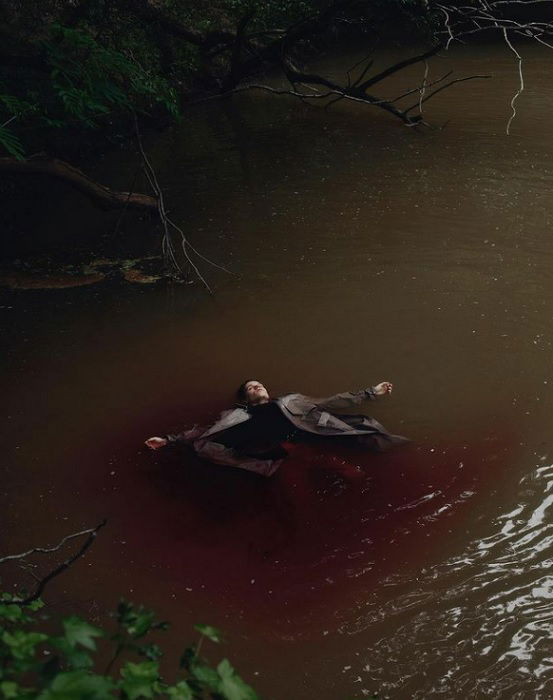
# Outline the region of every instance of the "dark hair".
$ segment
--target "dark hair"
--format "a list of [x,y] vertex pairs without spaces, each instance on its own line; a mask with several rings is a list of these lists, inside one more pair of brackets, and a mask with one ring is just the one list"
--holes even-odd
[[258,381],[253,379],[248,379],[241,384],[237,390],[236,395],[238,400],[242,402],[247,402],[247,395],[246,388],[248,384],[249,383],[253,381]]

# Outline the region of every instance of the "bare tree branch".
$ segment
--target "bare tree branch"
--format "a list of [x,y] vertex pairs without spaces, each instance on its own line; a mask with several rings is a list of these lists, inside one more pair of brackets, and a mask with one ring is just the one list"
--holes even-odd
[[483,0],[477,5],[459,5],[442,2],[436,3],[435,7],[444,15],[444,32],[448,37],[446,44],[447,48],[453,40],[462,40],[462,38],[487,32],[494,32],[499,34],[509,50],[516,57],[519,85],[510,102],[512,113],[506,126],[506,134],[510,135],[511,126],[517,114],[516,103],[525,88],[523,69],[523,57],[515,47],[511,37],[515,34],[553,49],[553,44],[546,39],[553,36],[553,21],[527,20],[527,14],[520,15],[530,6],[546,5],[553,6],[553,0],[497,0],[488,2]]
[[425,60],[425,70],[424,75],[419,91],[419,112],[421,115],[423,111],[422,107],[424,100],[424,96],[426,91],[429,71],[429,65],[427,60]]
[[190,251],[208,264],[229,274],[234,274],[225,268],[210,260],[202,254],[189,242],[182,229],[178,226],[168,217],[165,205],[164,196],[153,167],[144,149],[138,125],[138,121],[135,115],[135,130],[140,153],[143,160],[145,174],[156,195],[160,220],[164,231],[162,246],[163,253],[177,271],[183,274],[183,270],[178,262],[169,229],[171,227],[178,232],[181,238],[181,247],[186,260],[200,281],[211,295],[213,292],[199,268],[190,255]]
[[510,103],[512,110],[512,114],[506,126],[506,134],[510,136],[510,128],[512,122],[516,116],[516,108],[515,104],[518,97],[524,90],[524,79],[522,69],[522,58],[521,56],[511,42],[508,36],[505,26],[503,29],[504,39],[508,46],[515,55],[517,59],[518,63],[519,81],[520,79],[519,88],[516,93],[512,98]]
[[22,559],[35,552],[46,553],[59,550],[66,542],[72,539],[87,534],[89,535],[78,551],[55,568],[39,581],[33,593],[23,598],[12,598],[8,600],[1,600],[1,605],[27,605],[38,599],[42,594],[47,584],[66,570],[78,559],[82,557],[95,540],[99,530],[105,526],[107,522],[105,519],[94,528],[82,531],[65,537],[57,546],[49,548],[35,548],[21,554],[15,555],[9,555],[0,559],[0,563],[12,560]]
[[425,61],[439,52],[444,46],[444,44],[440,42],[424,53],[403,60],[390,66],[380,73],[362,83],[358,87],[359,90],[365,91],[370,87],[390,76],[406,68],[419,62]]
[[424,97],[424,99],[418,101],[406,109],[405,112],[407,113],[420,106],[427,101],[440,92],[454,84],[474,79],[484,79],[491,78],[491,75],[474,75],[472,76],[466,76],[462,78],[455,79],[443,85]]

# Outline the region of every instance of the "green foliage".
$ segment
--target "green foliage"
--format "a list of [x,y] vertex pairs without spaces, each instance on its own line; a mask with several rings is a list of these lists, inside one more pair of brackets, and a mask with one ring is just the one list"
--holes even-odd
[[[14,29],[6,52],[11,60],[0,64],[0,151],[20,159],[30,150],[51,150],[70,136],[82,139],[84,130],[96,129],[97,133],[119,142],[128,128],[130,113],[168,114],[171,119],[179,119],[179,94],[195,86],[221,86],[228,77],[236,46],[232,36],[245,17],[244,58],[251,60],[261,48],[282,36],[283,32],[307,18],[315,18],[328,5],[317,0],[219,0],[207,3],[196,0],[158,0],[154,3],[102,2],[27,4],[23,3],[16,15],[21,21]],[[400,27],[417,27],[424,33],[432,33],[438,15],[427,0],[367,0],[363,3],[345,4],[337,20],[321,24],[322,35],[329,27],[338,30],[336,35],[351,32],[378,31],[383,24],[393,33]],[[305,38],[297,49],[305,49],[309,43]],[[12,43],[16,55],[10,56]]]
[[103,700],[108,697],[113,697],[112,692],[116,687],[112,680],[83,670],[61,672],[55,675],[49,686],[42,691],[37,697],[37,700]]
[[48,62],[51,67],[52,88],[62,104],[66,114],[75,118],[87,126],[93,127],[97,125],[97,119],[115,109],[130,110],[155,103],[163,104],[174,116],[178,115],[176,93],[163,78],[145,70],[142,66],[115,49],[101,45],[96,39],[84,31],[55,24],[52,28],[51,38],[44,42]]
[[18,159],[23,159],[26,150],[21,137],[24,132],[26,136],[49,129],[74,128],[94,128],[125,113],[142,112],[160,106],[176,119],[180,116],[176,89],[153,65],[147,68],[112,46],[105,46],[85,30],[66,27],[52,23],[40,45],[48,75],[33,78],[31,90],[28,85],[29,78],[22,82],[18,70],[6,75],[0,85],[0,102],[0,148]]
[[24,150],[23,145],[11,126],[17,120],[23,119],[38,112],[38,105],[19,98],[14,95],[0,94],[0,120],[5,119],[0,126],[0,147],[19,160],[23,160]]
[[[199,655],[203,640],[208,639],[216,643],[221,641],[221,631],[207,625],[197,625],[195,629],[200,632],[200,640],[183,651],[179,676],[174,683],[169,683],[161,677],[157,659],[163,654],[157,645],[144,642],[144,638],[154,631],[167,629],[167,623],[156,621],[154,613],[141,606],[137,606],[122,600],[116,612],[117,628],[111,635],[77,616],[71,616],[62,620],[62,635],[54,636],[39,629],[46,618],[43,614],[37,615],[42,606],[40,600],[26,607],[9,603],[10,595],[0,596],[0,698],[7,700],[105,700],[118,697],[127,700],[139,700],[143,698],[169,698],[176,700],[257,700],[257,694],[240,677],[227,659],[223,659],[215,668]],[[110,646],[112,650],[111,662],[104,671],[99,670],[96,655],[99,650],[105,656]],[[102,649],[96,649],[98,640]]]
[[217,672],[220,679],[217,691],[221,695],[228,700],[255,700],[256,696],[253,690],[248,686],[244,682],[239,676],[228,660],[224,659],[217,665]]
[[[154,613],[146,609],[142,606],[136,607],[123,599],[119,604],[117,610],[118,621],[124,631],[133,639],[138,639],[150,630],[154,624],[154,617]],[[164,623],[155,623],[158,626]]]
[[128,661],[121,670],[122,680],[120,683],[121,688],[130,700],[135,700],[142,697],[149,698],[153,698],[155,693],[161,692],[161,686],[159,682],[159,668],[157,663],[153,661],[148,661],[136,664]]
[[21,160],[24,158],[24,149],[18,137],[8,127],[9,120],[0,126],[0,145],[9,155]]
[[102,630],[94,627],[78,617],[73,616],[63,620],[63,625],[65,632],[65,638],[70,646],[74,648],[79,644],[88,649],[93,651],[97,648],[93,637],[101,637],[103,634]]

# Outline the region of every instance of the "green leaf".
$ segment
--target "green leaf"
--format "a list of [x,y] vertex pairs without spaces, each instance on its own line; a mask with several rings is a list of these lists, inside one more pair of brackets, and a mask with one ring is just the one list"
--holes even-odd
[[63,620],[63,624],[65,631],[65,637],[70,645],[74,647],[79,644],[90,650],[95,650],[97,646],[93,638],[103,636],[103,631],[91,625],[85,621],[75,616],[67,618]]
[[24,616],[23,612],[20,606],[16,605],[4,605],[0,604],[0,618],[12,621],[21,620]]
[[194,679],[198,681],[203,688],[216,692],[219,690],[220,678],[216,671],[205,665],[199,664],[194,666],[189,670]]
[[10,681],[0,682],[0,690],[3,696],[6,700],[10,700],[18,697],[18,687],[17,683]]
[[67,664],[76,670],[91,668],[93,665],[92,657],[85,651],[79,648],[77,648],[64,637],[57,637],[50,640],[51,644],[62,653]]
[[41,609],[45,606],[45,604],[40,598],[38,599],[33,601],[29,604],[28,608],[33,612],[35,612]]
[[189,685],[185,681],[181,681],[174,686],[167,688],[166,691],[167,695],[173,700],[193,700],[194,696],[192,691]]
[[49,638],[46,634],[35,632],[26,632],[22,630],[14,630],[12,633],[5,631],[2,636],[2,640],[9,648],[14,659],[25,661],[29,661],[34,658],[35,648],[38,644]]
[[13,95],[0,94],[0,105],[3,106],[6,111],[13,115],[20,116],[25,116],[37,112],[38,108],[38,105],[29,102]]
[[212,641],[216,643],[222,642],[222,633],[218,629],[208,625],[197,624],[193,628]]
[[159,666],[156,662],[150,661],[137,664],[128,661],[121,670],[121,674],[123,678],[119,685],[130,700],[134,700],[141,697],[150,698],[154,697],[154,692],[159,691]]
[[163,655],[163,651],[158,645],[154,644],[147,645],[139,646],[137,648],[138,653],[153,661],[157,660]]
[[24,150],[22,144],[12,131],[4,126],[0,126],[0,145],[12,156],[19,160],[24,160]]
[[136,639],[143,636],[155,626],[154,620],[155,616],[153,612],[148,610],[142,606],[134,606],[127,601],[121,600],[118,606],[118,621],[126,629],[130,636]]
[[50,118],[45,116],[43,118],[44,123],[48,126],[55,128],[59,128],[63,127],[65,123],[62,120]]
[[37,696],[37,700],[106,700],[106,698],[113,697],[111,692],[114,688],[113,681],[109,678],[105,678],[88,672],[83,670],[59,673],[53,681],[50,686]]
[[218,692],[227,700],[257,700],[258,697],[253,689],[244,682],[240,677],[227,659],[223,659],[217,667],[217,671],[221,680],[220,681]]

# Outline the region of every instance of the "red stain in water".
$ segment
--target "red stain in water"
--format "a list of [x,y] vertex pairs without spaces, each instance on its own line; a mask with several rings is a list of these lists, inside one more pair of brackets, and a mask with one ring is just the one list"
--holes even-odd
[[[463,524],[472,495],[488,487],[494,472],[506,462],[514,446],[512,431],[488,432],[459,444],[410,445],[379,455],[343,440],[326,439],[306,444],[287,445],[290,455],[276,475],[269,479],[234,468],[216,466],[199,460],[189,448],[153,452],[145,448],[137,454],[136,436],[141,426],[132,426],[133,444],[109,447],[128,468],[119,467],[117,492],[106,497],[111,523],[135,560],[161,569],[177,590],[200,590],[230,611],[246,607],[269,617],[272,627],[286,626],[293,619],[304,618],[303,628],[337,597],[347,594],[348,586],[366,586],[415,562],[419,567],[433,555],[441,540]],[[144,427],[160,422],[143,419]],[[89,457],[97,463],[100,454]],[[105,470],[100,476],[105,484]]]

